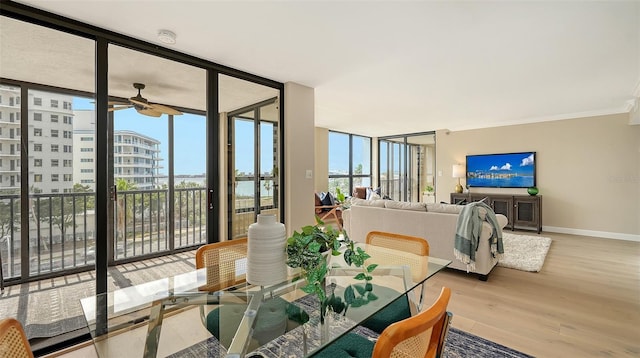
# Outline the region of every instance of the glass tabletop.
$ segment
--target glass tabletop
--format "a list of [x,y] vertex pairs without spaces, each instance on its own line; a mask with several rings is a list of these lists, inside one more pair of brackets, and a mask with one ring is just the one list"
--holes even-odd
[[88,298],[81,301],[87,323],[94,339],[94,346],[99,357],[129,356],[133,357],[180,356],[224,356],[228,357],[257,356],[307,356],[329,344],[425,281],[430,277],[450,264],[449,261],[359,243],[372,258],[366,262],[379,264],[369,285],[353,278],[361,269],[347,266],[340,256],[332,257],[326,281],[328,296],[335,305],[320,318],[320,306],[316,297],[305,294],[301,289],[305,284],[293,270],[286,281],[273,286],[263,287],[246,283],[215,292],[205,292],[197,290],[206,282],[206,270],[202,269]]

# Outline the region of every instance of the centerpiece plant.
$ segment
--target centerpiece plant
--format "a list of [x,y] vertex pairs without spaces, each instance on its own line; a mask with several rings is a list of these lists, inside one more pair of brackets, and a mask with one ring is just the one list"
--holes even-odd
[[[305,226],[299,231],[294,231],[293,235],[287,239],[286,249],[287,253],[287,265],[292,268],[301,268],[303,276],[306,282],[302,290],[306,293],[316,295],[321,305],[321,314],[329,306],[333,306],[333,302],[328,302],[326,292],[326,276],[328,272],[328,255],[338,256],[342,255],[347,265],[362,268],[362,271],[357,274],[354,279],[369,283],[373,278],[371,274],[378,264],[371,264],[365,267],[365,261],[370,257],[361,247],[355,247],[355,243],[350,239],[345,231],[341,231],[325,224],[320,218],[316,216],[316,225]],[[367,283],[367,287],[372,286]]]

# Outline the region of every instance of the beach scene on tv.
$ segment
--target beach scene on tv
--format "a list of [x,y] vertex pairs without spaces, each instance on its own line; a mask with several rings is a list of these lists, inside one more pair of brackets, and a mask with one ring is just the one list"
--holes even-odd
[[466,184],[471,187],[492,187],[515,188],[526,188],[535,186],[535,152],[526,152],[522,153],[497,154],[481,155],[468,155],[466,159],[467,177]]

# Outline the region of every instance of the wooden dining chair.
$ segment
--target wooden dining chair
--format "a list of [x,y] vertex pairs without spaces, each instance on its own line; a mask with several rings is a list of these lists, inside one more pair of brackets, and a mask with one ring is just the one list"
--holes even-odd
[[439,296],[432,306],[414,316],[392,324],[384,330],[375,343],[368,339],[354,333],[347,334],[313,356],[320,358],[324,357],[331,358],[348,356],[353,357],[391,358],[400,357],[416,357],[435,358],[441,355],[452,315],[447,309],[451,294],[450,288],[443,287]]
[[206,284],[198,288],[202,291],[217,291],[246,281],[246,267],[240,267],[240,265],[246,265],[246,261],[244,260],[247,256],[247,238],[241,238],[227,241],[208,244],[199,247],[196,253],[196,269],[206,269]]
[[[201,291],[214,292],[242,283],[246,281],[246,264],[247,250],[247,238],[242,238],[216,243],[206,244],[198,248],[196,252],[196,269],[206,269],[206,283],[198,288]],[[203,325],[215,336],[219,338],[219,331],[215,323],[219,318],[219,307],[207,313],[204,306],[200,306],[200,314]],[[240,266],[245,264],[245,268]]]
[[33,358],[34,356],[22,326],[19,321],[13,318],[6,318],[1,320],[0,321],[0,356],[8,358],[21,358],[28,357]]
[[[377,261],[383,262],[387,265],[409,265],[414,282],[419,282],[426,274],[427,266],[425,259],[429,254],[429,246],[427,241],[421,238],[412,236],[393,233],[377,231],[372,231],[367,234],[366,243],[370,245],[402,251],[418,255],[418,257],[412,255],[400,257],[391,255],[384,255],[383,251],[379,252],[375,252]],[[418,291],[419,297],[413,299],[413,292],[399,298],[387,307],[373,316],[363,323],[364,326],[373,330],[379,333],[392,323],[408,318],[420,311],[424,294],[425,286],[423,283]]]

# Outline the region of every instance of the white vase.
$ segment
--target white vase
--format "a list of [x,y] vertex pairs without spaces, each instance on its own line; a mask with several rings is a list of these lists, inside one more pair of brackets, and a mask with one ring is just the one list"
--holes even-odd
[[259,214],[256,223],[250,225],[248,231],[248,244],[247,271],[246,278],[249,283],[263,286],[276,284],[286,280],[287,276],[286,261],[286,232],[284,224],[277,222],[275,214]]

